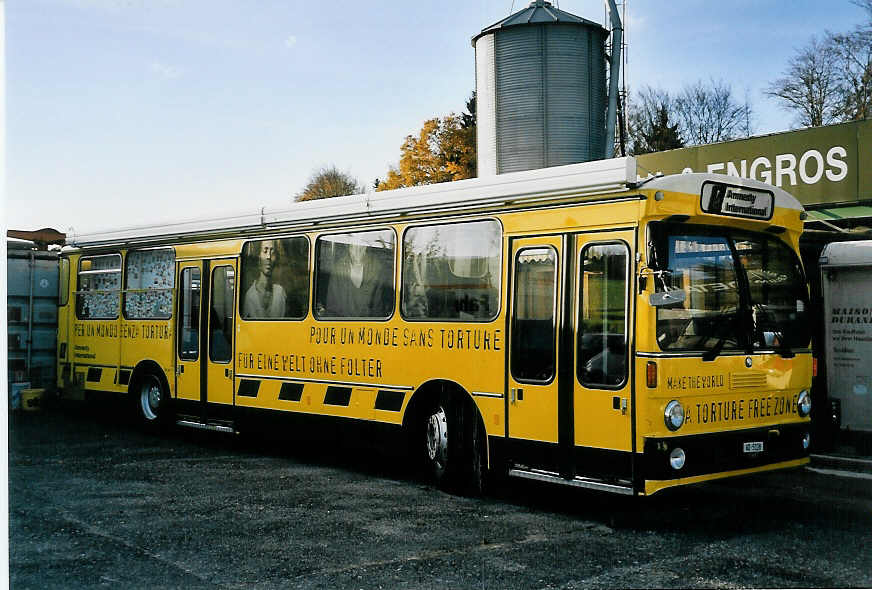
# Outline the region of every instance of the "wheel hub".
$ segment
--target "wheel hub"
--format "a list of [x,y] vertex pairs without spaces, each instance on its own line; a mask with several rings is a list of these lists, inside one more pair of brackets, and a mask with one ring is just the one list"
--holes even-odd
[[151,408],[155,409],[159,406],[161,397],[159,387],[152,386],[149,391],[149,397],[148,401]]
[[447,417],[443,408],[439,407],[430,415],[427,426],[427,450],[429,459],[441,465],[445,464],[447,456],[448,440]]
[[149,421],[154,420],[158,417],[157,412],[159,410],[161,402],[161,389],[159,385],[153,382],[148,382],[142,385],[140,399],[143,416]]

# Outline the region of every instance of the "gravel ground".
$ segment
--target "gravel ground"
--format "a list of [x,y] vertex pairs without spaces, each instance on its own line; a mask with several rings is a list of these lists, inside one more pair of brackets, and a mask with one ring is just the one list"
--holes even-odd
[[786,587],[871,587],[872,579],[872,480],[838,478],[802,470],[699,486],[638,500],[523,481],[500,481],[482,498],[453,497],[425,484],[403,465],[391,444],[364,443],[326,449],[303,440],[254,438],[173,430],[156,435],[142,431],[111,411],[84,404],[50,408],[41,413],[13,415],[10,422],[10,568],[12,588],[437,588]]

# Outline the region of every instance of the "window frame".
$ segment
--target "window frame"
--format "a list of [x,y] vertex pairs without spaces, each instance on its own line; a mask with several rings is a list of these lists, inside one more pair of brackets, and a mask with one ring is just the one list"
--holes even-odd
[[242,277],[245,270],[245,247],[250,243],[271,240],[283,240],[297,238],[305,238],[307,250],[307,275],[306,302],[303,315],[299,317],[261,318],[250,318],[242,315],[243,301],[245,295],[243,287],[237,289],[236,299],[238,319],[243,322],[275,322],[304,321],[313,313],[314,295],[314,281],[313,277],[314,271],[314,251],[311,237],[307,234],[296,233],[287,235],[258,237],[245,240],[240,247],[239,260],[239,277],[238,282],[241,287]]
[[[400,247],[400,271],[399,284],[400,288],[398,308],[402,319],[407,322],[428,323],[473,323],[482,324],[491,323],[498,319],[502,313],[504,274],[505,231],[501,219],[494,217],[487,217],[483,218],[464,219],[453,221],[436,221],[420,224],[407,225],[402,231]],[[499,232],[498,265],[499,271],[495,288],[497,294],[495,311],[492,317],[485,319],[471,319],[419,318],[407,317],[403,312],[403,296],[405,281],[405,243],[406,235],[409,230],[439,226],[455,226],[482,222],[496,222]]]
[[[165,246],[159,247],[134,249],[126,251],[123,259],[122,286],[121,291],[122,295],[121,302],[121,314],[124,320],[129,321],[137,321],[141,320],[152,321],[170,321],[174,318],[173,314],[175,306],[176,284],[176,273],[177,263],[175,247]],[[156,251],[163,250],[170,251],[173,257],[171,273],[173,284],[168,288],[164,287],[156,289],[128,289],[128,261],[131,254],[142,252]],[[152,291],[169,291],[171,294],[171,300],[170,315],[167,317],[151,316],[143,317],[130,317],[126,312],[127,295],[130,291],[141,293]]]
[[[558,249],[550,244],[534,244],[536,245],[523,246],[516,251],[512,259],[512,302],[510,310],[511,317],[510,324],[511,331],[510,336],[511,358],[509,364],[509,369],[512,379],[518,383],[538,385],[547,385],[553,383],[557,376],[558,344],[557,340],[559,331],[558,318],[559,309],[560,267],[560,258]],[[515,266],[519,255],[528,250],[551,250],[554,255],[554,277],[552,299],[552,316],[551,320],[552,330],[552,371],[550,377],[546,380],[519,378],[515,373],[514,366],[515,352],[515,323],[517,318],[516,307],[519,282]]]
[[59,257],[59,280],[58,303],[58,307],[64,307],[68,305],[70,297],[70,290],[71,268],[69,257]]
[[[238,280],[238,272],[235,266],[229,261],[222,259],[215,265],[209,265],[209,295],[206,302],[208,306],[208,311],[206,315],[207,321],[205,328],[207,331],[207,353],[206,357],[209,363],[227,365],[234,363],[234,348],[235,342],[233,325],[236,320],[237,310],[233,309],[230,316],[231,326],[229,337],[229,354],[227,360],[217,360],[213,359],[214,341],[212,330],[212,316],[215,288],[215,277],[219,269],[230,269],[234,274],[234,290],[237,290]],[[233,293],[230,299],[231,305],[236,306],[236,293]],[[227,333],[222,330],[222,333]]]
[[[668,247],[664,248],[670,236],[697,236],[721,238],[727,243],[732,261],[737,283],[738,310],[746,309],[754,305],[752,289],[749,281],[748,268],[740,261],[736,243],[745,240],[776,243],[789,254],[790,261],[796,267],[799,284],[808,285],[807,275],[800,254],[790,243],[773,233],[728,225],[720,225],[712,223],[687,224],[673,223],[666,220],[650,221],[647,228],[647,239],[660,266],[669,265]],[[721,355],[748,354],[749,349],[755,354],[776,352],[777,346],[756,346],[744,337],[754,338],[753,332],[741,336],[738,345],[723,348]],[[657,344],[659,353],[689,356],[697,356],[705,353],[706,349],[698,347],[665,348],[658,340]],[[806,314],[811,314],[811,295],[806,288],[803,292],[806,296],[803,300],[807,310]],[[805,345],[790,345],[789,350],[808,350],[811,345],[812,333]],[[654,320],[654,332],[658,331],[659,307]]]
[[[123,274],[124,258],[120,252],[107,252],[80,256],[77,263],[76,284],[76,291],[73,293],[77,296],[75,307],[75,316],[77,320],[88,321],[94,320],[99,321],[111,321],[118,320],[121,316],[122,308],[121,297],[123,282]],[[94,294],[102,292],[108,293],[114,291],[119,300],[115,316],[88,317],[81,317],[79,311],[78,296],[86,294]],[[105,289],[86,291],[81,290],[81,279],[82,275],[114,274],[118,272],[119,278],[119,287],[117,290]],[[105,258],[107,257],[117,257],[119,261],[117,270],[113,269],[104,269],[83,271],[81,267],[84,260],[92,260],[98,258]]]
[[[312,317],[318,322],[341,321],[356,321],[387,322],[394,318],[396,314],[398,300],[397,285],[397,256],[400,250],[397,232],[393,226],[386,226],[382,227],[354,229],[345,231],[334,231],[322,233],[315,236],[315,246],[312,252],[313,259],[311,273],[312,277],[311,284],[311,295],[310,305],[312,309]],[[319,256],[322,238],[333,236],[381,232],[390,231],[394,240],[394,245],[392,259],[392,279],[391,283],[393,294],[392,303],[389,314],[385,317],[364,317],[350,316],[324,317],[319,314],[316,308],[317,303],[318,287],[320,277]]]
[[[178,275],[178,279],[177,295],[175,303],[176,309],[174,328],[176,331],[176,356],[179,361],[188,362],[198,362],[201,357],[202,332],[203,328],[202,324],[203,286],[202,277],[203,273],[201,267],[196,265],[182,267]],[[197,320],[197,336],[196,341],[197,345],[196,356],[193,358],[188,358],[183,355],[182,339],[184,334],[180,323],[185,316],[181,307],[184,301],[182,295],[185,291],[183,285],[182,276],[189,271],[195,271],[199,274],[198,305],[196,316]]]
[[[577,382],[586,389],[616,391],[623,389],[629,384],[630,374],[630,341],[631,299],[630,295],[632,288],[631,266],[632,248],[626,240],[617,239],[587,242],[579,251],[577,262],[576,291],[577,311],[575,315],[575,333],[574,352],[576,360],[574,371]],[[626,255],[625,260],[624,319],[623,348],[625,357],[624,370],[621,382],[615,385],[611,385],[586,382],[582,377],[580,360],[581,358],[582,314],[584,310],[583,303],[583,261],[585,252],[594,246],[606,246],[609,245],[619,245],[623,247]]]

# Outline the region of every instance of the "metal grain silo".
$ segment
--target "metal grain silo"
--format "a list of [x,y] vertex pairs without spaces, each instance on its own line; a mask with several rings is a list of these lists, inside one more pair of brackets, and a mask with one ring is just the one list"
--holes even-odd
[[478,176],[484,176],[595,160],[605,158],[606,113],[607,103],[605,43],[609,32],[598,24],[557,9],[545,0],[535,0],[526,8],[484,29],[471,40],[476,54]]

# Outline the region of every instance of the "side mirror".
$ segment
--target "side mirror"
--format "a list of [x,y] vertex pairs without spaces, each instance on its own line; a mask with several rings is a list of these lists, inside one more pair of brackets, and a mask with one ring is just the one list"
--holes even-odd
[[669,291],[656,292],[650,295],[649,300],[649,305],[656,307],[669,305],[684,302],[686,298],[686,292],[680,289],[667,290]]

